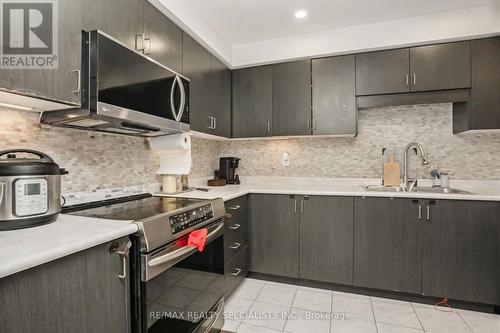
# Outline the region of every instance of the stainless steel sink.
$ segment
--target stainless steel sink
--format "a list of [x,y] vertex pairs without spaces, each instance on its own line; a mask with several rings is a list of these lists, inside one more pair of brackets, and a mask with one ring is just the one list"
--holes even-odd
[[[453,194],[474,194],[474,193],[462,190],[452,188],[432,187],[417,187],[419,186],[413,188],[411,192],[422,193],[430,193]],[[401,187],[385,187],[381,185],[375,185],[373,186],[361,186],[365,191],[376,192],[404,192],[404,189]]]

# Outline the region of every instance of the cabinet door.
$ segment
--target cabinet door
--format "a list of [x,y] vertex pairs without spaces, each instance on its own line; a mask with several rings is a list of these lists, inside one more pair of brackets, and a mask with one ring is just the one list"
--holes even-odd
[[234,138],[253,137],[265,137],[271,135],[272,119],[272,76],[271,67],[267,66],[257,67],[237,70],[232,72],[232,96],[233,116],[232,133]]
[[302,135],[311,134],[311,64],[309,60],[272,65],[272,133],[274,136],[287,135]]
[[355,91],[355,56],[339,56],[312,60],[313,121],[313,134],[318,135],[355,135],[357,132],[357,115]]
[[251,202],[250,241],[250,271],[267,274],[289,277],[298,277],[299,251],[299,218],[296,200],[287,195],[266,195],[251,195]]
[[144,27],[144,5],[143,0],[82,0],[81,3],[83,10],[83,20],[84,30],[96,30],[98,29],[124,43],[130,48],[135,49],[136,45],[136,38],[137,34],[143,33]]
[[81,78],[78,73],[81,69],[82,35],[82,10],[80,1],[58,1],[59,19],[59,45],[58,70],[52,70],[52,91],[49,96],[58,100],[81,104],[81,89],[80,82]]
[[500,129],[500,93],[499,95],[500,87],[500,37],[477,40],[471,41],[471,72],[472,78],[471,101],[471,111],[472,129]]
[[354,285],[365,287],[415,293],[419,294],[421,290],[422,252],[420,220],[418,220],[418,206],[408,199],[372,198],[355,198],[354,236]]
[[409,49],[399,49],[393,50],[356,54],[356,95],[368,95],[409,92]]
[[181,74],[182,70],[182,29],[181,29],[150,3],[148,1],[144,1],[144,32],[147,37],[151,39],[151,44],[149,56],[166,66]]
[[354,199],[350,197],[338,197],[312,196],[305,199],[301,207],[302,213],[300,219],[300,278],[328,282],[344,284],[352,284],[353,254],[353,231]]
[[500,222],[500,202],[458,201],[450,200],[448,201],[437,201],[436,205],[431,207],[431,218],[425,225],[425,237],[422,290],[423,294],[467,301],[500,305]]
[[17,90],[41,97],[69,102],[76,104],[80,104],[80,92],[76,92],[79,86],[78,79],[79,77],[75,71],[81,69],[82,18],[81,1],[62,1],[58,3],[58,16],[58,69],[0,69],[0,87]]
[[231,72],[222,62],[215,57],[211,55],[210,89],[211,87],[210,111],[210,115],[215,118],[215,122],[213,132],[216,135],[231,138]]
[[462,42],[433,45],[410,48],[410,72],[412,76],[411,81],[411,91],[427,91],[447,89],[467,88],[470,87],[470,41]]
[[183,73],[190,81],[190,115],[191,129],[196,131],[207,132],[210,126],[209,118],[210,106],[212,99],[210,92],[210,53],[203,48],[202,46],[184,32],[183,37]]
[[[122,333],[130,331],[129,316],[129,279],[120,279],[116,276],[122,273],[122,258],[116,254],[109,254],[109,244],[104,244],[7,277],[0,279],[0,332],[19,333],[29,332],[34,333],[93,333],[97,332]],[[122,246],[129,238],[118,241]]]

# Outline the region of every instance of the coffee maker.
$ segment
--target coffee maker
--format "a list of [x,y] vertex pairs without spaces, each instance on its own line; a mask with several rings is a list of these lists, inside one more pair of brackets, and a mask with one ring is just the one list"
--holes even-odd
[[235,174],[238,167],[240,159],[235,157],[222,157],[219,161],[219,170],[217,176],[217,178],[226,180],[226,184],[240,184],[239,176]]

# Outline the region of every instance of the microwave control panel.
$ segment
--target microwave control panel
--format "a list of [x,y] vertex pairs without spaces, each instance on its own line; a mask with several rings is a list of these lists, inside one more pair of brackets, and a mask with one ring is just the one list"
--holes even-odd
[[47,180],[43,178],[28,178],[24,179],[19,179],[14,182],[14,214],[19,217],[23,217],[28,216],[44,214],[48,211],[48,187]]
[[213,218],[214,214],[213,209],[211,203],[203,206],[180,213],[174,215],[169,218],[170,225],[172,234],[175,234],[192,227],[198,224],[203,223]]

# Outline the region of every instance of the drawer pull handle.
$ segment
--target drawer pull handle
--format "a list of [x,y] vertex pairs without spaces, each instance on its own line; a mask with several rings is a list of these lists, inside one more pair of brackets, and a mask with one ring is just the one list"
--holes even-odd
[[232,210],[238,210],[242,207],[239,205],[232,205],[227,207],[229,208],[227,209]]
[[228,213],[226,213],[225,216],[225,218],[230,219],[232,219],[232,214]]
[[235,230],[239,229],[241,225],[239,224],[234,224],[234,225],[229,227],[230,229]]
[[239,243],[234,243],[234,245],[229,247],[232,249],[237,249],[242,245]]
[[241,272],[242,270],[238,268],[236,268],[234,269],[238,272],[234,273],[231,274],[234,276],[238,276]]

